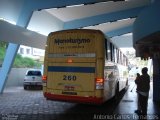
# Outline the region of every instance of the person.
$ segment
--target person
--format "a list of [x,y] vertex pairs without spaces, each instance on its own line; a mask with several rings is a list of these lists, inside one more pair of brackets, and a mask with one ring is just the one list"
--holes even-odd
[[150,86],[150,77],[147,72],[148,72],[148,68],[147,67],[143,67],[145,68],[142,68],[142,75],[138,78],[140,79],[136,81],[137,86],[137,90],[139,97],[140,111],[139,109],[140,114],[145,115],[147,115],[147,111],[148,101]]
[[[137,89],[136,87],[137,97],[137,110],[135,110],[135,113],[140,114],[141,113],[140,102],[139,98],[139,94],[137,90]],[[135,80],[135,85],[137,83],[140,78],[140,74],[138,73],[137,72],[137,76]]]
[[[140,74],[138,72],[135,80],[135,83],[137,83],[137,82],[140,78]],[[136,88],[136,90],[137,90],[137,89]]]
[[112,79],[114,76],[112,71],[108,76],[109,79]]

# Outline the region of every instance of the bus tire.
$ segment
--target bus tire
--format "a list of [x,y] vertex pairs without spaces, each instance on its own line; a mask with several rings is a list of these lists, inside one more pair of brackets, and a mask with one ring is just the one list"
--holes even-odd
[[25,86],[24,84],[24,90],[28,89],[27,88],[26,84]]
[[118,100],[119,90],[119,81],[116,86],[114,99],[116,102]]

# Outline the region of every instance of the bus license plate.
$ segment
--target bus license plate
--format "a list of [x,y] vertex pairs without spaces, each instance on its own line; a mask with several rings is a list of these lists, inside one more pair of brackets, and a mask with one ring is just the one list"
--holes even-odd
[[63,91],[62,94],[71,95],[77,95],[77,93],[75,92],[69,92]]
[[64,91],[74,91],[75,89],[75,87],[73,86],[64,86]]

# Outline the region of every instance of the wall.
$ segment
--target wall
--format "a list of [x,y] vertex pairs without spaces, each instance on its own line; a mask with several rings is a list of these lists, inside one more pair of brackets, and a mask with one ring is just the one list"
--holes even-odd
[[[25,75],[27,70],[31,68],[12,68],[7,80],[6,85],[6,87],[17,86],[23,86],[23,82],[24,78]],[[1,67],[0,69],[1,71]]]

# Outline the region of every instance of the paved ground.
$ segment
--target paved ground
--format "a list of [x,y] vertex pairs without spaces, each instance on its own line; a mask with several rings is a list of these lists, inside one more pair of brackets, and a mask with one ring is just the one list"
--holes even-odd
[[119,96],[119,101],[118,100],[115,104],[115,101],[111,100],[107,102],[101,106],[79,104],[73,103],[62,102],[54,101],[49,101],[44,98],[42,90],[37,90],[33,89],[29,90],[24,90],[23,87],[11,87],[13,88],[9,88],[5,89],[4,93],[0,95],[0,119],[6,120],[8,118],[12,120],[32,120],[60,120],[82,120],[97,119],[96,115],[105,114],[112,114],[121,98],[124,95],[125,91],[122,91],[120,95]]
[[[130,92],[134,85],[133,81],[128,82],[130,83],[129,87],[126,92],[125,90],[120,93],[118,101],[111,100],[100,106],[81,104],[62,102],[54,101],[50,101],[46,100],[43,96],[42,90],[33,90],[35,89],[28,90],[24,90],[23,87],[14,87],[5,89],[4,93],[0,95],[0,120],[94,120],[107,120],[132,120],[137,120],[139,119],[135,113],[134,115],[134,111],[136,108],[136,91],[134,88],[133,92]],[[155,118],[151,120],[153,120],[160,119],[160,116],[158,116],[160,113],[160,106],[158,106],[153,102],[152,97],[152,88],[150,92],[150,93],[148,109],[148,113],[150,118]],[[114,114],[115,115],[121,115],[119,118],[119,116],[115,118]],[[152,87],[152,82],[151,84],[151,89]]]
[[129,88],[123,97],[121,101],[116,108],[116,111],[115,109],[114,114],[126,115],[126,117],[127,117],[131,120],[139,120],[141,117],[141,120],[160,120],[160,105],[159,105],[153,101],[153,82],[151,81],[150,85],[150,89],[148,103],[148,107],[147,116],[139,116],[133,112],[137,109],[137,96],[136,87],[134,81],[135,80],[132,80],[128,83],[130,84]]

